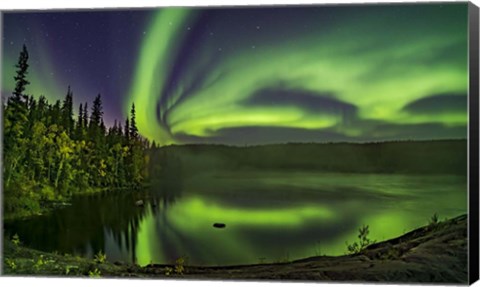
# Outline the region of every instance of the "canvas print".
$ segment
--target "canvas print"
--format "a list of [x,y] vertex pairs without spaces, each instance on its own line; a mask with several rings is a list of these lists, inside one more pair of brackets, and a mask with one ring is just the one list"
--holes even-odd
[[468,283],[468,109],[469,61],[468,3],[460,3],[222,7],[163,7],[159,8],[63,11],[12,11],[3,13],[2,63],[3,175],[3,274],[27,276],[148,278],[365,282],[399,282]]

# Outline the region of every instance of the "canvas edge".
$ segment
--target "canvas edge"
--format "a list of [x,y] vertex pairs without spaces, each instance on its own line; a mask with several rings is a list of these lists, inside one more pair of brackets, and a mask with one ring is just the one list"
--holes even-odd
[[468,238],[468,264],[469,284],[472,284],[479,279],[479,9],[474,3],[469,2],[468,12],[469,44],[469,124],[469,154],[469,215]]
[[[3,274],[3,232],[4,231],[3,224],[3,103],[3,96],[0,92],[0,103],[2,107],[0,110],[0,145],[2,148],[0,151],[0,170],[2,171],[2,175],[0,177],[0,237],[0,276],[4,275]],[[3,77],[1,71],[1,67],[3,67],[3,40],[0,41],[0,90],[2,86],[2,79]],[[0,39],[3,39],[3,17],[4,11],[0,11]]]
[[69,6],[59,7],[44,5],[48,7],[42,8],[37,7],[31,8],[15,8],[2,11],[4,14],[17,13],[40,13],[63,12],[104,12],[113,11],[117,12],[126,11],[146,11],[154,9],[168,8],[193,9],[228,9],[271,8],[276,8],[315,7],[320,6],[324,7],[339,6],[352,6],[403,5],[430,5],[443,4],[447,5],[452,4],[469,4],[471,0],[370,0],[366,1],[360,0],[350,0],[350,2],[339,1],[317,2],[305,2],[301,1],[297,3],[293,1],[285,3],[243,3],[236,1],[217,4],[200,3],[190,4],[163,4],[160,2],[154,5],[136,6],[108,6],[83,7],[81,6],[75,7]]
[[[479,8],[472,2],[468,2],[468,33],[469,45],[468,49],[469,81],[469,101],[468,138],[468,155],[469,159],[468,170],[468,176],[469,180],[468,187],[469,192],[468,205],[468,281],[470,285],[479,280],[479,242],[479,226],[480,222],[479,215],[480,204],[479,197],[479,164],[480,160],[479,153],[479,81],[480,77],[479,72]],[[37,12],[65,12],[94,11],[145,10],[164,7],[172,8],[248,8],[252,5],[245,5],[177,6],[173,5],[171,6],[133,7],[106,7],[89,9],[87,8],[72,8],[66,9],[60,8],[0,10],[0,68],[2,67],[3,53],[3,17],[4,13]],[[261,5],[265,7],[271,6],[276,7],[293,7],[310,5],[310,6],[361,5],[430,4],[442,3],[449,4],[458,4],[458,1],[393,2],[382,2],[347,3],[325,3],[270,5]],[[0,176],[0,275],[3,276],[3,185],[3,176]],[[0,146],[3,146],[3,109],[0,109]],[[0,170],[3,170],[3,147],[0,151]],[[0,104],[3,104],[3,98],[0,94]],[[365,282],[356,282],[352,284],[365,284]],[[2,77],[0,77],[0,87],[2,87]],[[333,283],[350,283],[338,281]],[[329,282],[320,282],[318,283],[325,284]],[[302,281],[290,281],[300,283]],[[379,284],[390,284],[387,282]]]

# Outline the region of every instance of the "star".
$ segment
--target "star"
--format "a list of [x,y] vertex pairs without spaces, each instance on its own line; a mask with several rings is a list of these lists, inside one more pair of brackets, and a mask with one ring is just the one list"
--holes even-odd
[[260,30],[261,27],[260,26],[256,26],[256,29],[259,30]]

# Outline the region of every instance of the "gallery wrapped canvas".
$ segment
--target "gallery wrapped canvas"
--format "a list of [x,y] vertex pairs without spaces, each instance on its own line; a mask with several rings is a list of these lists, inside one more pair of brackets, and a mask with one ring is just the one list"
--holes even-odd
[[447,3],[416,3],[222,7],[169,7],[125,9],[3,11],[2,16],[2,221],[3,225],[2,268],[3,275],[108,278],[190,279],[407,283],[471,283],[478,279],[478,7],[468,2]]

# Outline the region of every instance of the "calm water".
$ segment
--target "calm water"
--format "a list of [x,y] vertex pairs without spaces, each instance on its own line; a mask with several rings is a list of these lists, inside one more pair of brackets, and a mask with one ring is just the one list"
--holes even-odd
[[[171,263],[181,256],[187,256],[189,264],[200,265],[220,265],[284,261],[318,255],[335,255],[344,254],[346,250],[346,241],[353,242],[356,238],[357,229],[363,224],[369,224],[372,238],[378,241],[400,235],[414,228],[425,224],[436,211],[441,219],[466,213],[467,207],[466,177],[445,175],[437,176],[423,176],[401,175],[268,172],[216,173],[175,180],[160,180],[146,192],[111,192],[107,194],[74,198],[72,206],[58,210],[51,214],[24,221],[5,223],[6,234],[17,233],[26,245],[43,250],[90,256],[101,250],[106,252],[109,262],[120,261],[136,262],[142,265],[150,263]],[[211,227],[216,222],[226,223],[226,228],[218,229]],[[146,202],[145,207],[137,207],[134,202],[141,199]]]

